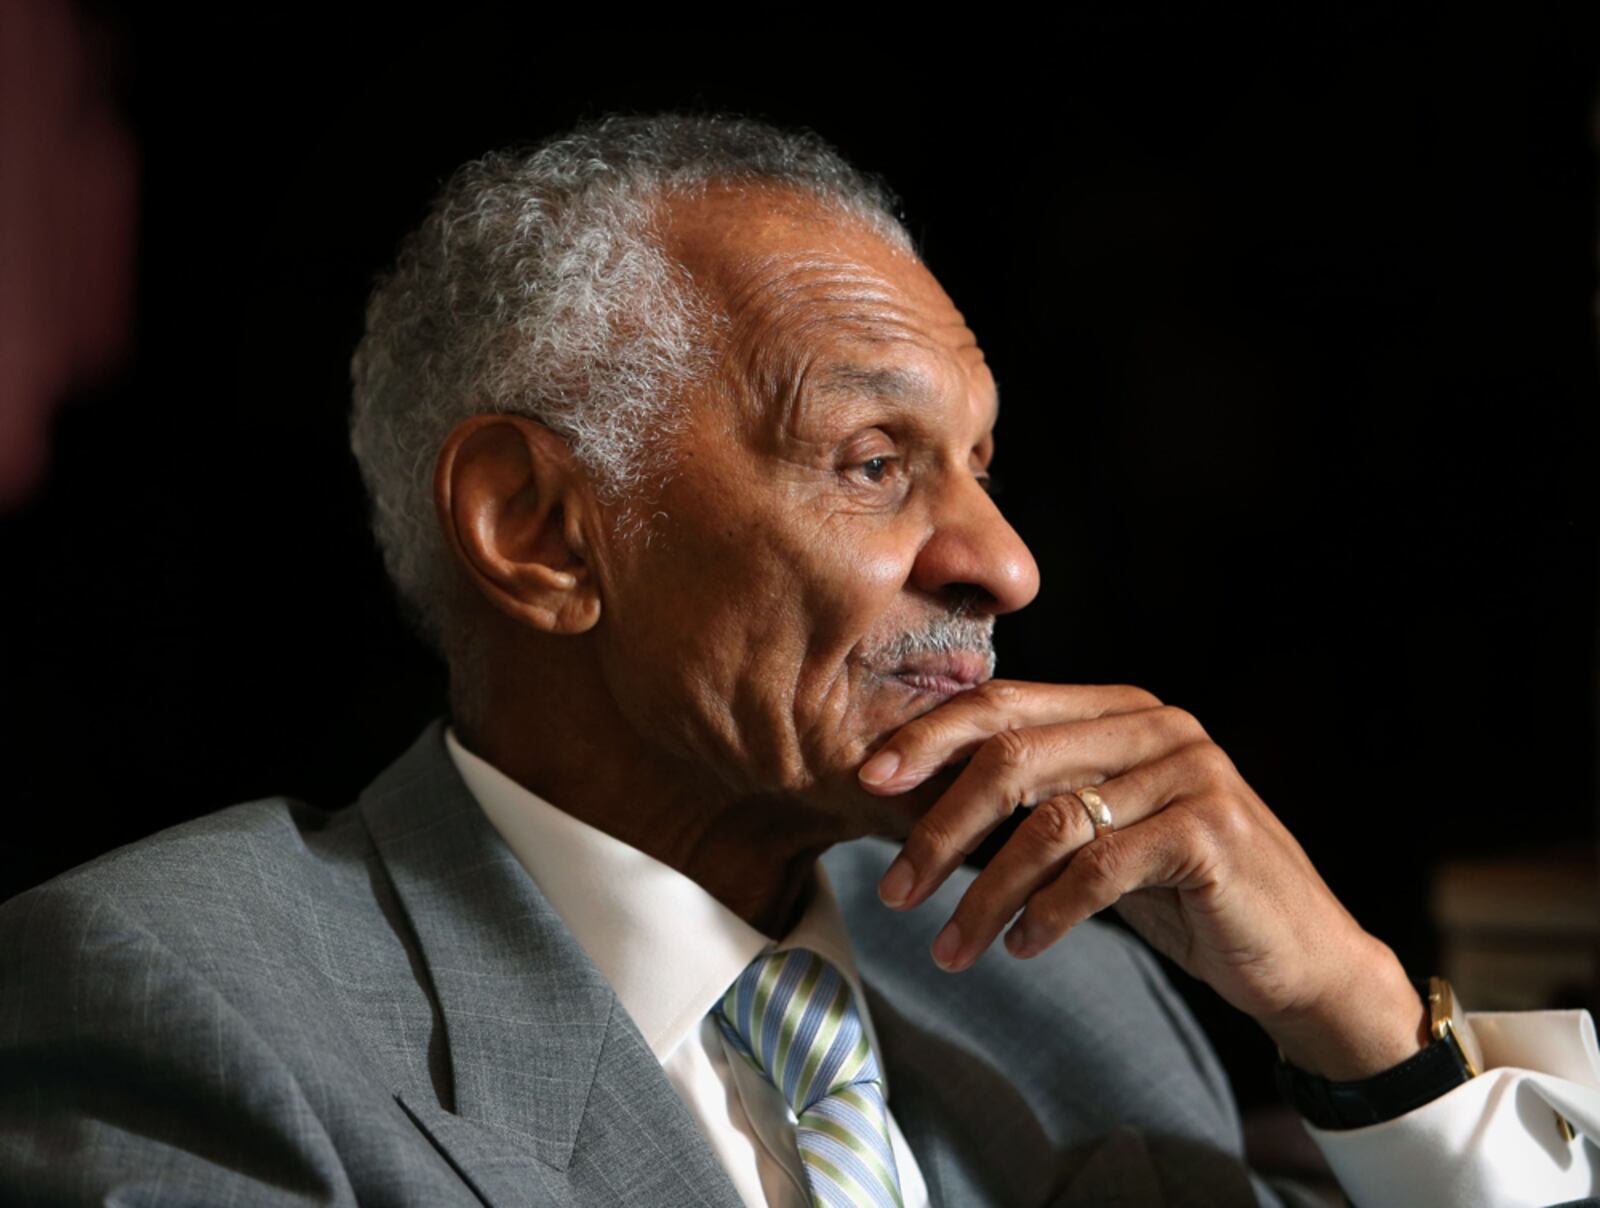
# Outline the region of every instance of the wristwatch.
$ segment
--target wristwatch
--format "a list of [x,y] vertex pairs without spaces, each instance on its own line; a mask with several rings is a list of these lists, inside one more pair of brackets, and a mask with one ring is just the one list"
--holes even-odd
[[1365,1079],[1345,1082],[1331,1081],[1298,1069],[1284,1060],[1280,1051],[1276,1069],[1277,1084],[1285,1100],[1316,1127],[1328,1130],[1350,1129],[1394,1119],[1435,1099],[1477,1075],[1483,1067],[1482,1051],[1448,981],[1434,976],[1426,982],[1414,982],[1429,1009],[1431,1041],[1417,1054],[1396,1066]]

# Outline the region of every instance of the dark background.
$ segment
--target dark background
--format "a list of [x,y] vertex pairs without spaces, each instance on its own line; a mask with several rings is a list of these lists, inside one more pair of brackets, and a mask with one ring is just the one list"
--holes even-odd
[[[998,626],[1001,671],[1019,679],[1136,683],[1195,713],[1294,832],[1351,911],[1423,975],[1437,956],[1426,908],[1430,867],[1441,856],[1594,845],[1596,707],[1594,13],[1576,5],[1471,25],[1402,16],[1237,23],[1080,10],[1046,24],[868,35],[819,15],[736,37],[641,35],[460,16],[424,26],[237,17],[196,27],[99,4],[124,115],[140,146],[142,182],[134,354],[121,373],[61,412],[53,472],[40,493],[0,523],[0,722],[6,768],[0,898],[154,829],[257,795],[294,794],[333,809],[346,802],[442,707],[442,673],[400,627],[374,547],[346,434],[347,368],[368,287],[446,174],[466,157],[613,109],[726,108],[814,128],[897,189],[928,261],[979,335],[1002,387],[1000,501],[1038,557],[1045,587],[1035,605]],[[1265,1096],[1269,1045],[1199,988],[1193,996],[1230,1056],[1246,1103]]]

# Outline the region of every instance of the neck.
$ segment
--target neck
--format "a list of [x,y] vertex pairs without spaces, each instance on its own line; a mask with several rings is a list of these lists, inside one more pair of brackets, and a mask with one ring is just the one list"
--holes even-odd
[[[525,698],[508,700],[491,690],[476,709],[462,709],[453,691],[454,726],[462,744],[518,783],[569,814],[678,870],[767,937],[779,940],[795,926],[811,899],[817,858],[836,842],[858,836],[841,818],[785,794],[737,793],[707,770],[648,745],[619,717],[609,699],[580,692],[555,693],[559,706],[531,707]],[[549,683],[548,664],[539,679]]]

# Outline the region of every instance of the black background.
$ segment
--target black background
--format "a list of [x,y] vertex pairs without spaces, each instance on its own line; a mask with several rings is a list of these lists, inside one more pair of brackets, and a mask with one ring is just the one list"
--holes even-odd
[[[1081,8],[1045,23],[866,32],[818,12],[775,26],[626,33],[620,16],[589,28],[463,15],[428,23],[267,17],[178,24],[103,5],[94,9],[117,47],[119,93],[143,160],[136,333],[131,363],[60,414],[54,473],[32,503],[0,521],[0,714],[9,830],[0,860],[0,898],[162,826],[247,798],[287,792],[332,808],[349,800],[442,706],[442,673],[400,626],[371,540],[345,427],[348,366],[369,285],[446,174],[466,157],[613,109],[722,108],[814,128],[897,190],[928,261],[978,334],[1001,385],[1000,499],[1042,566],[1041,597],[997,629],[1002,674],[1040,680],[1137,683],[1194,712],[1298,837],[1351,911],[1422,974],[1436,958],[1425,906],[1430,866],[1441,857],[1595,842],[1596,624],[1593,63],[1598,24],[1587,7],[1545,8],[1471,26],[1414,16],[1250,22]],[[1194,994],[1252,1100],[1265,1095],[1266,1043],[1200,991]]]

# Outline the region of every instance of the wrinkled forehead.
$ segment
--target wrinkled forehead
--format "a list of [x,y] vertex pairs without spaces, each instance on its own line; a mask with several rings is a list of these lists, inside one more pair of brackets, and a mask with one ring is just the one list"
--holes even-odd
[[790,191],[730,186],[671,203],[665,235],[669,252],[684,266],[717,311],[727,375],[752,419],[791,409],[802,387],[841,383],[893,384],[905,395],[955,393],[993,408],[994,384],[974,335],[935,278],[909,250],[891,244],[861,221],[813,199]]

